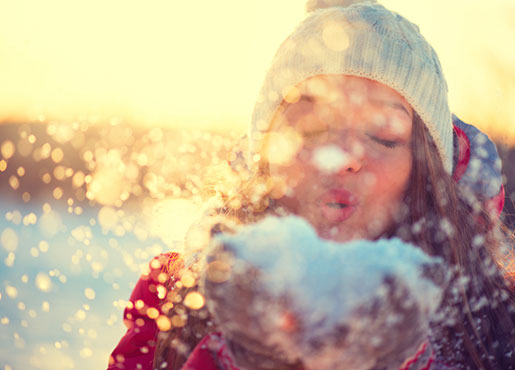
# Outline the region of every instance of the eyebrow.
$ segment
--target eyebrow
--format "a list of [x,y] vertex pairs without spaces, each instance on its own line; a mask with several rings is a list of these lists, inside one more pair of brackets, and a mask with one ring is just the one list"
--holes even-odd
[[293,103],[288,103],[283,100],[284,105],[283,107],[284,111],[282,112],[287,112],[293,105],[298,103],[301,102],[315,103],[317,101],[315,96],[305,94],[301,94],[299,100],[292,104]]
[[302,94],[300,97],[299,102],[302,101],[309,102],[311,103],[316,102],[316,97],[312,95],[310,95]]
[[406,106],[400,103],[390,101],[382,99],[370,99],[371,102],[375,104],[380,104],[392,107],[393,108],[398,109],[404,111],[411,119],[412,117],[412,115],[406,107]]

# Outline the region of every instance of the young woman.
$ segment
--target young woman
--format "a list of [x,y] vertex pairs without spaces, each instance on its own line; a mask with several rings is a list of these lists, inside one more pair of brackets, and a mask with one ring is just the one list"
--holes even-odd
[[[396,237],[416,245],[429,255],[442,257],[455,275],[444,293],[443,300],[427,334],[427,342],[402,364],[404,369],[515,369],[515,297],[496,261],[508,242],[501,229],[498,213],[502,207],[504,196],[497,154],[494,145],[481,133],[451,116],[447,100],[447,86],[436,54],[412,23],[373,1],[319,1],[308,2],[309,15],[279,48],[267,75],[254,111],[245,166],[238,168],[244,175],[237,191],[222,195],[224,204],[212,212],[247,224],[269,215],[294,214],[307,220],[321,238],[338,242]],[[187,262],[176,254],[167,254],[152,260],[150,272],[138,282],[124,315],[129,329],[111,356],[109,368],[178,369],[304,369],[303,358],[291,363],[247,341],[226,340],[196,291],[198,277],[206,274],[195,260]],[[223,227],[218,224],[210,232],[224,232]]]

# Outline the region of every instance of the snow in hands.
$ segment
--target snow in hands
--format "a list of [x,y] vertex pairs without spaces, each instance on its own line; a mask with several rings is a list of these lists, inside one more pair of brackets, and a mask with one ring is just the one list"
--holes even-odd
[[[369,369],[380,364],[389,369],[397,369],[407,357],[414,353],[419,345],[427,339],[428,325],[441,300],[442,288],[431,277],[443,274],[441,259],[426,255],[419,248],[396,239],[372,241],[362,240],[345,243],[332,242],[321,239],[306,221],[298,217],[289,216],[284,218],[269,217],[256,224],[244,226],[235,233],[219,235],[214,240],[204,286],[210,309],[217,319],[227,339],[237,341],[248,350],[284,363],[302,362],[306,369]],[[222,277],[212,272],[219,268],[227,273]]]

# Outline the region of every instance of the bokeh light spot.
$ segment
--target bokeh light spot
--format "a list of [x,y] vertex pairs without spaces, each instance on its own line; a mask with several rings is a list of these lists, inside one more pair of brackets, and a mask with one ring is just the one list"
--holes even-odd
[[161,315],[156,319],[156,323],[160,331],[167,331],[171,329],[172,325],[171,321],[167,316]]
[[151,319],[157,319],[159,316],[159,312],[156,308],[152,307],[150,308],[148,308],[146,312],[147,316]]
[[12,157],[14,155],[15,151],[15,147],[12,141],[8,140],[7,140],[3,142],[0,148],[0,152],[1,154],[4,159],[8,159]]
[[5,265],[8,267],[12,267],[14,264],[15,258],[15,254],[13,252],[9,252],[7,257],[4,260]]
[[93,354],[92,350],[90,348],[86,347],[80,350],[80,356],[83,358],[87,358],[92,356]]
[[10,176],[8,181],[9,183],[9,184],[13,190],[17,190],[19,188],[20,184],[20,183],[17,177],[13,175],[11,176]]
[[53,162],[57,163],[61,162],[64,156],[64,153],[62,149],[60,148],[55,148],[51,153],[51,157],[53,161]]
[[295,87],[286,87],[283,91],[283,99],[288,103],[292,104],[297,103],[300,99],[301,95],[299,89]]
[[61,199],[63,195],[63,189],[60,187],[55,187],[53,191],[53,197],[57,200]]
[[175,327],[183,327],[186,325],[187,321],[187,317],[185,317],[181,315],[174,315],[171,320],[171,324]]
[[10,228],[5,228],[0,237],[1,242],[4,249],[11,252],[15,251],[17,249],[19,241],[17,233],[14,230]]
[[82,321],[86,319],[86,312],[84,310],[80,309],[78,310],[77,310],[75,314],[75,318],[80,321]]
[[84,294],[86,298],[90,300],[94,300],[96,295],[95,291],[91,288],[87,288],[84,290]]
[[52,283],[50,278],[46,273],[40,272],[36,275],[35,282],[35,284],[38,289],[44,292],[49,292],[52,288]]
[[325,44],[330,50],[337,51],[343,51],[349,47],[349,36],[340,22],[333,21],[329,21],[324,24],[322,33],[322,37]]
[[180,281],[181,281],[184,287],[187,288],[193,287],[195,285],[196,281],[193,275],[190,271],[186,271],[182,276]]
[[42,311],[45,312],[49,312],[50,310],[50,305],[48,301],[43,301],[42,304]]
[[47,252],[49,248],[49,246],[48,242],[44,241],[40,241],[39,246],[40,251],[43,252]]
[[189,308],[195,310],[197,310],[203,307],[205,303],[205,299],[204,299],[203,295],[198,292],[189,292],[184,299],[184,305]]
[[22,195],[22,200],[26,203],[27,203],[31,200],[31,196],[30,193],[26,192],[25,191]]
[[15,299],[18,295],[18,291],[16,287],[9,285],[7,285],[5,289],[5,291],[8,297],[12,299]]
[[265,135],[265,146],[262,154],[264,158],[268,163],[278,165],[287,165],[291,163],[301,148],[303,142],[298,132],[292,128],[288,127],[276,132],[271,132]]

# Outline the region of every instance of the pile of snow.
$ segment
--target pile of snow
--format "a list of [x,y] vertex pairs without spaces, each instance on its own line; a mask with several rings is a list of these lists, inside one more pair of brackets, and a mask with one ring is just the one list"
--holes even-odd
[[[383,368],[398,368],[427,338],[429,320],[441,301],[442,289],[428,276],[442,273],[442,260],[425,255],[420,249],[396,239],[374,241],[362,240],[345,243],[337,243],[320,239],[306,220],[293,216],[282,218],[270,217],[256,224],[242,227],[236,234],[216,236],[204,288],[211,309],[228,339],[237,341],[248,350],[270,358],[275,356],[282,361],[290,362],[301,360],[307,369],[369,369],[379,365]],[[209,272],[212,266],[225,266],[230,272],[225,279],[213,281]]]

